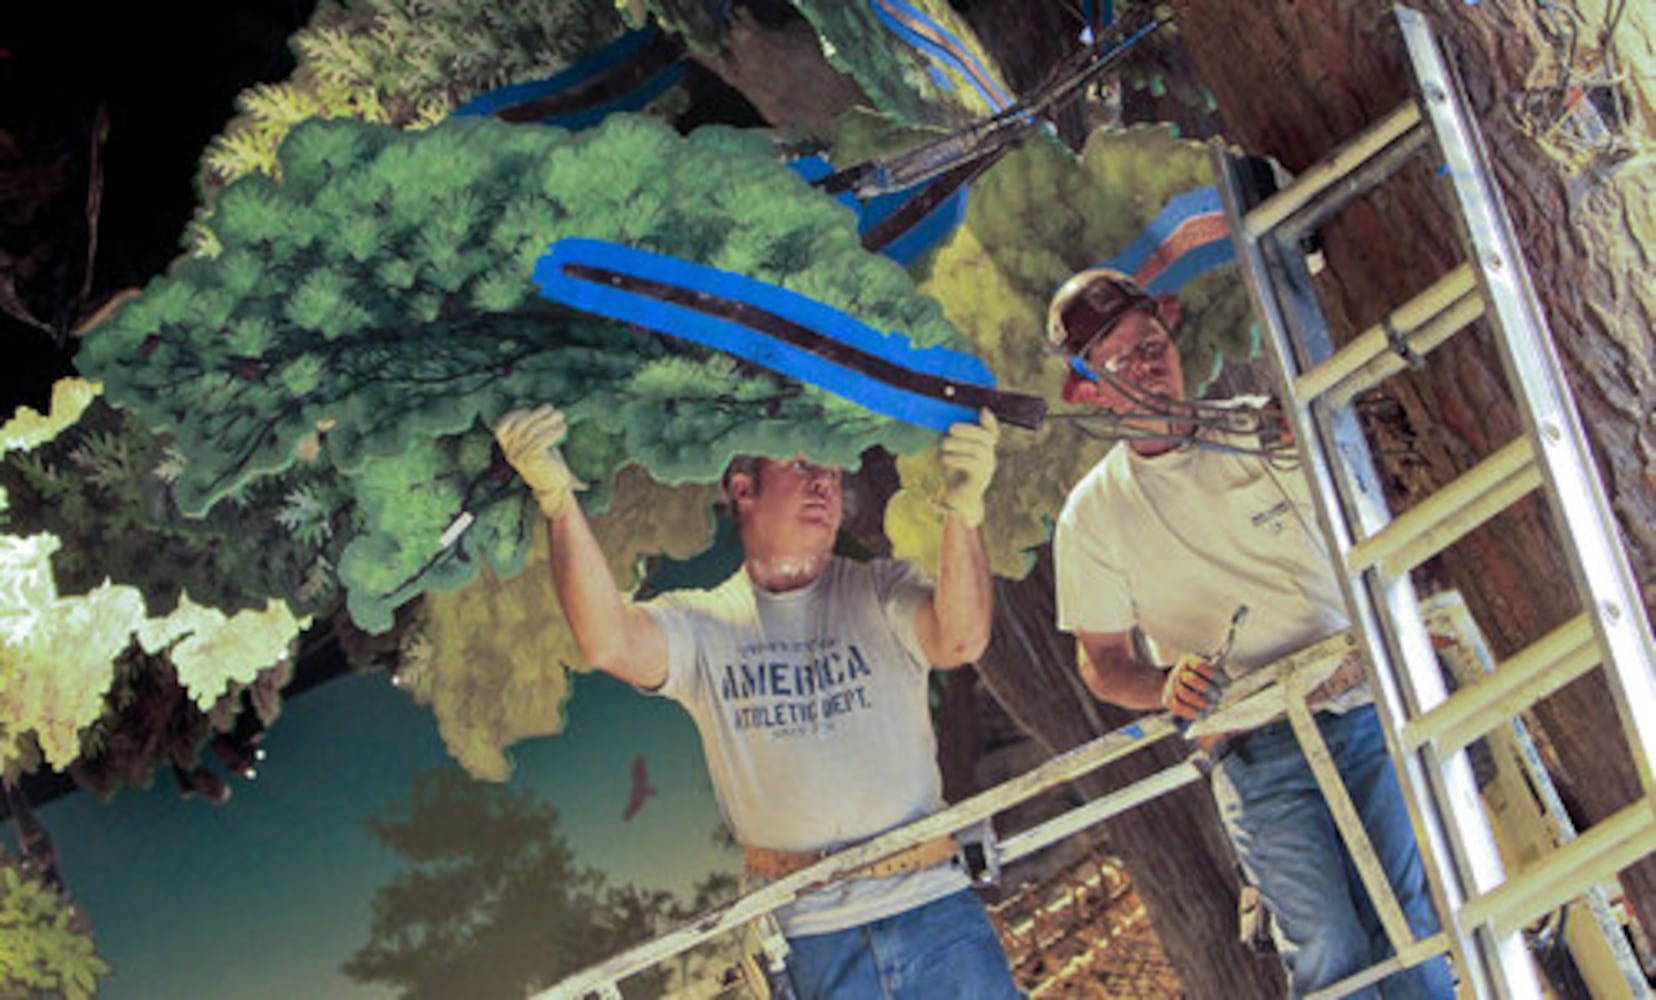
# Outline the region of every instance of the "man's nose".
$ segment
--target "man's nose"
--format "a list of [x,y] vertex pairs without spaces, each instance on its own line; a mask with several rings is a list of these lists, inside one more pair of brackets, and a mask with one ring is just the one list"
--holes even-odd
[[1127,359],[1126,371],[1143,375],[1161,375],[1166,373],[1168,366],[1168,353],[1164,350],[1147,355],[1143,352],[1133,352]]

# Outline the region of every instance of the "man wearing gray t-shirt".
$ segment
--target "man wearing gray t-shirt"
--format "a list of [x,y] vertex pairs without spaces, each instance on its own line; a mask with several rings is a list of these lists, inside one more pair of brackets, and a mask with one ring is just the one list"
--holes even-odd
[[[494,430],[507,458],[532,490],[549,524],[554,587],[580,648],[591,664],[641,689],[679,701],[696,722],[722,813],[756,878],[778,879],[829,854],[934,812],[944,804],[926,698],[928,669],[957,667],[980,656],[989,639],[992,592],[979,531],[999,431],[992,415],[952,427],[939,449],[945,472],[943,533],[935,585],[905,563],[883,560],[859,563],[832,555],[842,516],[841,471],[804,461],[738,458],[724,475],[744,552],[744,567],[711,591],[679,591],[636,605],[620,593],[573,494],[576,483],[556,448],[566,434],[563,413],[550,406],[505,415]],[[776,915],[790,946],[788,970],[795,994],[803,998],[1018,997],[993,927],[956,861],[953,840],[942,838],[899,853],[852,878],[810,893]]]

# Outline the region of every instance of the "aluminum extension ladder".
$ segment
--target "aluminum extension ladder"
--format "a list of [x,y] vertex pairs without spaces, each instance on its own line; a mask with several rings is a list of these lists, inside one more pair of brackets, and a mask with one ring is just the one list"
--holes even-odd
[[[1465,98],[1421,13],[1396,8],[1417,95],[1319,162],[1285,188],[1255,203],[1247,166],[1221,151],[1216,154],[1232,232],[1319,511],[1376,693],[1445,930],[1429,940],[1413,941],[1387,889],[1377,904],[1398,957],[1333,986],[1323,995],[1338,996],[1447,950],[1454,957],[1463,992],[1478,997],[1541,997],[1542,987],[1521,935],[1524,926],[1656,850],[1656,675],[1650,625],[1588,452],[1581,427]],[[1601,663],[1638,770],[1642,796],[1533,864],[1505,874],[1464,749],[1475,740]],[[1547,496],[1584,609],[1578,617],[1511,657],[1481,682],[1448,694],[1409,575],[1413,568],[1538,488]],[[1525,433],[1428,498],[1395,518],[1388,509],[1352,400],[1408,366],[1430,363],[1430,352],[1481,316],[1491,326]],[[1301,241],[1346,204],[1380,184],[1419,155],[1434,157],[1468,251],[1465,263],[1336,351],[1317,299]]]

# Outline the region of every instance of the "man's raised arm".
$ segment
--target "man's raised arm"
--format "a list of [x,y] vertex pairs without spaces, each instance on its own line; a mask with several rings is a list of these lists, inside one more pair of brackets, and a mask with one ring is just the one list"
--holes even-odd
[[659,688],[666,678],[668,640],[650,616],[629,602],[618,590],[605,558],[574,496],[577,483],[557,449],[567,432],[564,414],[549,404],[532,410],[517,410],[503,416],[493,430],[506,458],[533,492],[548,522],[551,570],[555,589],[570,627],[585,658],[593,666],[640,688]]
[[918,612],[917,628],[923,651],[934,666],[950,668],[974,661],[987,649],[992,626],[993,592],[984,548],[979,529],[984,517],[983,498],[994,472],[999,429],[993,413],[983,410],[978,424],[955,424],[938,448],[945,476],[942,504],[945,510],[935,591]]

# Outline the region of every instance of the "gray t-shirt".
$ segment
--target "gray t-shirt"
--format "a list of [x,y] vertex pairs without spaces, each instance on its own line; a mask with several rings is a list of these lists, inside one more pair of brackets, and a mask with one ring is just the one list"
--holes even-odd
[[[711,591],[676,591],[641,605],[668,637],[668,676],[658,692],[688,709],[700,733],[716,797],[732,833],[744,845],[794,851],[833,849],[856,843],[936,811],[943,805],[927,696],[928,666],[915,631],[917,610],[931,592],[930,584],[907,563],[882,560],[860,563],[835,557],[817,580],[795,592],[771,593],[753,585],[745,568]],[[777,915],[785,933],[795,936],[843,929],[916,907],[966,886],[964,874],[949,866],[888,878],[850,880],[812,894]]]

